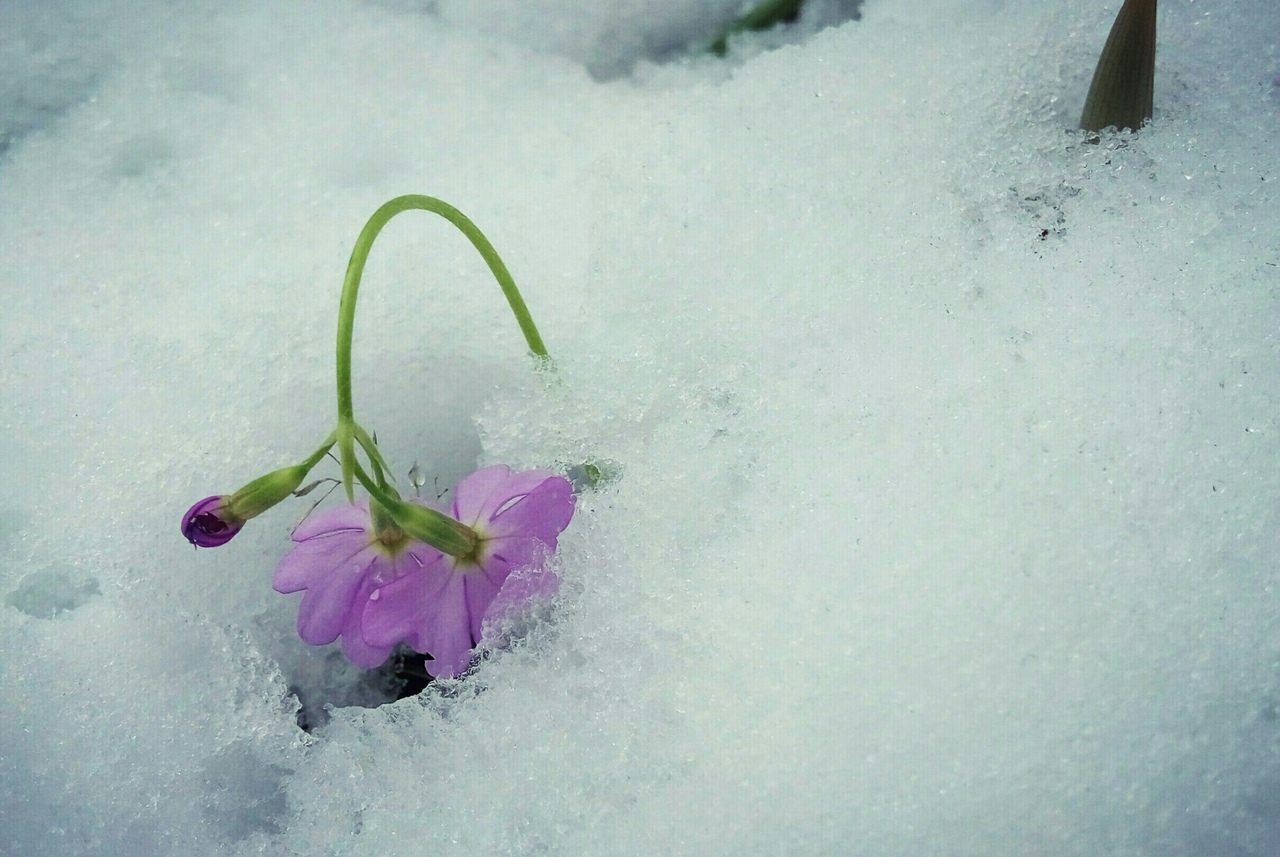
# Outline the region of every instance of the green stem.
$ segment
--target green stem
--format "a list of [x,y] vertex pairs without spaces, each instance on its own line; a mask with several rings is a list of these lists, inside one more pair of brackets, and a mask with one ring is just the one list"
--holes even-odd
[[331,433],[321,446],[308,458],[301,463],[307,473],[317,465],[330,450],[337,440],[337,431]]
[[373,481],[360,465],[356,463],[353,468],[355,477],[366,489],[372,498],[386,508],[390,508],[398,504],[398,499],[390,495]]
[[508,270],[488,240],[472,221],[455,208],[436,198],[423,195],[405,195],[393,199],[384,204],[371,216],[358,237],[349,262],[341,298],[337,340],[337,387],[339,421],[354,421],[351,385],[351,355],[355,307],[362,273],[374,240],[390,219],[402,212],[410,210],[425,210],[442,216],[460,230],[470,241],[487,263],[506,297],[532,352],[539,357],[547,358],[547,351],[525,304]]
[[378,484],[385,485],[387,480],[386,475],[390,469],[373,440],[362,427],[354,425],[354,438],[365,451],[374,469]]

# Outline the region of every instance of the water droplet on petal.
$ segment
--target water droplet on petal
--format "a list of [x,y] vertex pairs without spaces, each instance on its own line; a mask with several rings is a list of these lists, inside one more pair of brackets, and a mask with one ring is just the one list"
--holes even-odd
[[426,480],[425,474],[416,459],[408,474],[408,478],[410,482],[414,487],[416,496],[420,496],[420,488],[425,484]]

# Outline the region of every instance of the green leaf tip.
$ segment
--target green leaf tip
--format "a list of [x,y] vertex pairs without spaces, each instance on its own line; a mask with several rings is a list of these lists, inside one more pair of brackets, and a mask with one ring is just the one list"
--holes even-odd
[[1157,0],[1124,0],[1098,61],[1080,121],[1081,130],[1098,131],[1111,126],[1121,129],[1136,130],[1153,115],[1154,64],[1156,49],[1156,20]]
[[762,31],[782,23],[794,23],[798,18],[803,0],[763,0],[736,20],[714,41],[708,47],[708,51],[718,56],[726,55],[728,48],[728,40],[731,35],[744,31]]

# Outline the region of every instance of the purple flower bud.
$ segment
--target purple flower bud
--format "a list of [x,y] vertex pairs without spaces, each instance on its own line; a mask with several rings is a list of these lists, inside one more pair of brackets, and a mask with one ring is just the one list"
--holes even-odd
[[183,518],[182,533],[194,547],[215,547],[220,546],[231,540],[243,527],[245,521],[232,515],[228,508],[229,498],[225,496],[212,496],[198,502],[190,508]]
[[215,547],[225,544],[239,532],[247,521],[259,515],[290,496],[296,490],[314,462],[309,460],[302,464],[276,470],[252,481],[230,496],[222,495],[205,498],[189,509],[183,520],[182,533],[196,547]]

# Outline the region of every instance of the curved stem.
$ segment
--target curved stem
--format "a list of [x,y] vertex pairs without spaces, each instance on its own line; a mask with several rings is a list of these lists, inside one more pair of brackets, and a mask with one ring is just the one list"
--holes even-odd
[[465,235],[485,260],[504,293],[531,350],[537,356],[547,358],[547,352],[528,310],[508,270],[490,243],[472,221],[455,208],[436,198],[423,195],[406,195],[392,199],[377,209],[362,230],[353,249],[346,274],[341,298],[337,340],[337,387],[339,420],[354,421],[351,385],[351,355],[355,307],[362,273],[374,240],[389,220],[399,213],[409,210],[425,210],[444,217]]

